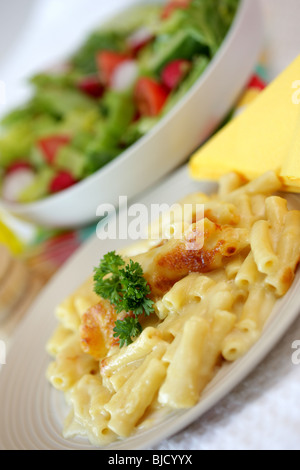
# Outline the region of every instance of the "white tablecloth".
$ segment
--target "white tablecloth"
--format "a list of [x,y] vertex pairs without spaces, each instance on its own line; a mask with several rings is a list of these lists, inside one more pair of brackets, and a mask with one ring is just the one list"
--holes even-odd
[[300,365],[294,365],[291,358],[294,351],[291,346],[295,340],[300,340],[300,317],[273,351],[255,371],[229,395],[203,417],[185,430],[174,437],[164,441],[155,449],[185,450],[300,450]]

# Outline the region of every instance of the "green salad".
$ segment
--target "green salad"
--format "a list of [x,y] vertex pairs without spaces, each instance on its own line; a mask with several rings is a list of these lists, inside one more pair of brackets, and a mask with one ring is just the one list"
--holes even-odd
[[92,33],[77,51],[60,69],[42,73],[31,78],[30,83],[33,89],[30,100],[23,106],[12,111],[2,119],[0,135],[0,186],[2,199],[12,202],[29,203],[66,189],[94,173],[116,158],[126,149],[147,133],[185,94],[202,74],[218,50],[232,23],[240,0],[175,0],[163,5],[151,5],[134,8]]

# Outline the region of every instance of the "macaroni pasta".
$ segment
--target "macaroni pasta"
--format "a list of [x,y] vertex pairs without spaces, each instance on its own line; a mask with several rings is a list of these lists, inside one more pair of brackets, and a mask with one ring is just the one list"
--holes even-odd
[[[140,252],[131,248],[132,258],[142,266],[144,275],[150,286],[155,313],[141,320],[143,332],[131,345],[120,348],[113,334],[116,317],[114,306],[94,293],[91,279],[59,306],[56,313],[60,323],[46,347],[53,359],[47,371],[48,379],[54,387],[65,393],[70,412],[65,424],[64,436],[71,437],[78,434],[87,436],[92,443],[99,446],[130,435],[151,422],[151,415],[159,410],[185,409],[195,406],[203,391],[225,361],[236,361],[247,353],[260,336],[277,299],[285,295],[292,285],[300,257],[300,211],[289,210],[286,199],[273,194],[282,189],[279,178],[272,171],[247,184],[237,174],[230,174],[222,179],[218,193],[211,196],[195,193],[178,204],[173,219],[164,215],[149,228],[149,233],[157,233],[158,243],[149,242],[148,250]],[[186,203],[203,204],[204,211],[191,210],[180,220],[181,209]],[[183,228],[182,238],[176,237],[167,225],[168,219],[173,226]],[[203,246],[198,241],[199,235],[204,235]],[[172,234],[169,239],[164,239],[165,233]]]

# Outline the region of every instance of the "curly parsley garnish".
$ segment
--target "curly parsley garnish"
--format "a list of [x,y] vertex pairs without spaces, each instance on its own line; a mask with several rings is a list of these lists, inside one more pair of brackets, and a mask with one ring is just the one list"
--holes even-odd
[[121,349],[124,345],[127,346],[132,343],[134,338],[138,337],[142,331],[142,327],[137,318],[132,317],[128,317],[123,320],[116,320],[116,326],[113,331],[115,332],[114,337],[119,337],[119,345]]
[[139,316],[143,314],[147,316],[154,312],[154,303],[149,297],[151,290],[149,285],[144,277],[142,268],[139,263],[130,260],[128,265],[116,252],[110,252],[103,257],[98,268],[95,268],[94,281],[95,281],[94,290],[96,294],[110,301],[111,304],[115,306],[117,314],[124,311],[132,314],[123,320],[117,320],[114,330],[114,337],[119,338],[120,342],[120,347],[131,344],[136,337],[142,332],[142,327],[138,319]]

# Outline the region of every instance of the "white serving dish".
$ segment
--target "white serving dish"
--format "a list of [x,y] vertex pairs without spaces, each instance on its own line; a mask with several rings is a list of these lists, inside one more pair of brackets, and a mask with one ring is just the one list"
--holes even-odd
[[[234,23],[217,55],[199,80],[180,102],[156,125],[154,129],[127,150],[119,157],[102,169],[69,189],[40,201],[28,204],[16,204],[0,203],[11,213],[43,226],[65,228],[81,226],[95,221],[97,207],[101,204],[106,203],[118,207],[119,196],[126,196],[130,199],[151,186],[177,167],[185,162],[193,151],[214,131],[235,103],[255,68],[262,42],[263,24],[258,0],[241,0],[241,4]],[[156,0],[132,0],[127,3],[133,5],[154,2]],[[58,43],[57,50],[58,56],[62,55]],[[75,15],[75,21],[79,21],[80,17]],[[65,14],[65,22],[68,23],[69,19]],[[101,18],[101,6],[98,14]]]

